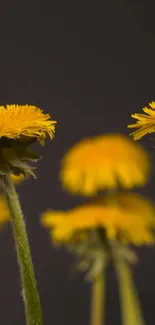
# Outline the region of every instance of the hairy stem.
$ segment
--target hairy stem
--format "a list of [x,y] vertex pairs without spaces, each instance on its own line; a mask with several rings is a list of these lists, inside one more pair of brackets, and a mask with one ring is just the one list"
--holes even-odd
[[25,308],[26,324],[29,325],[43,325],[42,315],[41,310],[40,301],[36,284],[33,265],[29,246],[28,239],[25,226],[24,218],[16,191],[13,182],[9,176],[5,176],[4,182],[5,182],[4,188],[4,192],[8,205],[10,212],[15,243],[18,260],[19,267],[20,271],[22,291]]

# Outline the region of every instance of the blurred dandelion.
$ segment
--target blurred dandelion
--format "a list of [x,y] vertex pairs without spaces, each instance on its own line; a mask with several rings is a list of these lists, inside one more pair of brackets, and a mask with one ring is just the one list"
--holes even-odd
[[[1,226],[10,220],[10,214],[8,206],[5,199],[1,193],[0,198],[0,226]],[[17,185],[21,183],[25,178],[24,175],[21,174],[20,176],[16,176],[13,174],[10,175],[10,176],[16,186],[17,183]]]
[[102,227],[106,230],[106,235],[109,240],[118,240],[126,244],[132,244],[137,245],[150,244],[154,243],[153,229],[155,229],[155,208],[146,198],[134,193],[118,193],[115,195],[109,195],[92,204],[85,204],[65,212],[63,211],[48,211],[43,214],[42,221],[43,225],[51,230],[51,235],[55,242],[69,242],[77,238],[79,232],[95,229]]
[[109,194],[93,200],[92,202],[78,206],[68,211],[55,211],[49,210],[42,214],[42,224],[49,229],[52,241],[56,245],[63,245],[78,258],[78,269],[86,272],[86,278],[92,281],[92,297],[91,320],[92,325],[103,325],[103,312],[105,299],[106,271],[112,262],[117,272],[120,293],[120,300],[121,302],[123,325],[140,325],[144,324],[139,302],[132,278],[132,274],[129,265],[137,262],[137,256],[129,247],[130,244],[137,246],[142,245],[152,245],[155,241],[154,232],[155,226],[155,207],[151,202],[142,196],[135,193],[127,193],[123,192],[121,193]]
[[11,179],[13,180],[14,184],[20,184],[25,178],[23,174],[18,175],[20,176],[13,175],[15,174],[10,174]]
[[10,218],[10,213],[8,207],[8,206],[2,195],[0,195],[0,225],[1,227],[4,223],[8,222],[8,221]]
[[[104,308],[106,295],[106,273],[111,263],[116,271],[118,281],[122,314],[123,325],[143,325],[144,322],[136,290],[132,277],[132,273],[130,269],[130,265],[137,263],[137,256],[130,246],[151,245],[155,242],[154,232],[155,226],[155,207],[145,198],[135,193],[122,191],[121,193],[119,189],[128,190],[136,186],[143,186],[147,182],[151,167],[150,158],[144,149],[140,146],[134,143],[130,138],[120,134],[111,134],[109,135],[103,135],[82,140],[70,149],[63,158],[61,164],[60,177],[63,187],[73,194],[78,194],[91,197],[91,200],[85,204],[76,207],[68,211],[58,211],[48,210],[42,214],[42,224],[49,229],[53,243],[57,246],[64,245],[68,251],[74,254],[77,260],[77,269],[85,272],[86,279],[92,282],[91,321],[91,325],[103,325],[105,318]],[[100,190],[105,190],[103,195],[97,195]]]
[[150,108],[144,107],[143,110],[145,114],[136,113],[131,115],[134,119],[137,119],[137,123],[126,126],[129,128],[136,128],[137,130],[132,132],[130,135],[132,135],[134,140],[138,140],[140,139],[147,134],[154,133],[155,131],[155,103],[154,101],[150,103],[149,104]]
[[97,192],[104,189],[115,189],[119,186],[129,189],[135,186],[143,186],[147,181],[150,169],[150,161],[148,156],[144,149],[125,136],[120,134],[112,134],[110,135],[103,135],[92,138],[84,139],[71,148],[66,154],[62,160],[60,173],[60,177],[63,187],[74,194],[78,193],[85,196],[91,196],[96,195]]

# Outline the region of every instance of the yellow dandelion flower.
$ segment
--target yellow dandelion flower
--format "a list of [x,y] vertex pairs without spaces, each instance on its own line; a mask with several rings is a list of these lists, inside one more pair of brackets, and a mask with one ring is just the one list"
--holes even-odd
[[73,193],[79,193],[82,195],[92,195],[96,194],[98,190],[105,189],[112,189],[120,185],[128,189],[134,186],[141,186],[145,184],[150,170],[150,162],[147,154],[142,147],[136,144],[128,137],[118,134],[113,134],[109,135],[103,135],[92,138],[85,139],[78,143],[67,152],[62,161],[62,166],[60,174],[60,178],[64,187]]
[[8,207],[6,202],[3,197],[3,196],[0,195],[0,225],[2,225],[7,222],[10,218],[10,215]]
[[37,139],[43,144],[47,135],[52,139],[54,135],[55,129],[55,125],[56,121],[51,120],[50,114],[44,114],[42,110],[36,106],[28,105],[7,105],[6,108],[4,106],[0,106],[0,178],[6,175],[11,174],[17,175],[22,174],[26,177],[31,176],[29,175],[36,177],[32,170],[36,168],[31,166],[26,163],[29,161],[33,163],[41,158],[28,147]]
[[112,197],[111,204],[108,196],[108,201],[103,200],[94,204],[86,204],[75,208],[66,212],[62,211],[48,211],[43,214],[42,219],[43,226],[50,228],[52,238],[57,242],[69,242],[73,240],[75,234],[92,229],[97,229],[98,227],[102,227],[106,230],[107,236],[109,240],[115,240],[117,239],[124,243],[131,243],[135,245],[150,244],[154,243],[154,238],[152,230],[155,228],[155,208],[148,200],[137,194],[133,193],[125,193],[121,194],[117,194],[114,201]]
[[155,102],[152,102],[148,104],[151,108],[144,107],[143,110],[145,114],[141,114],[137,113],[130,115],[134,118],[137,119],[137,123],[126,126],[129,128],[134,128],[138,129],[130,134],[131,135],[132,135],[134,140],[138,140],[147,134],[154,133],[155,131]]
[[52,138],[54,134],[56,121],[52,121],[49,114],[44,114],[41,109],[31,105],[7,105],[6,108],[4,106],[0,106],[0,138],[5,137],[11,139],[15,139],[21,137],[19,136],[35,137],[42,141],[44,140],[47,134]]

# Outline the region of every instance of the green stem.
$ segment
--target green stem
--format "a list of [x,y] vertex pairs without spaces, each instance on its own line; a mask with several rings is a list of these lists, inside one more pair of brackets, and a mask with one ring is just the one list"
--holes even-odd
[[91,325],[103,325],[103,324],[104,318],[103,320],[104,312],[104,305],[105,287],[105,283],[104,274],[101,274],[93,280],[92,287],[92,293],[91,312]]
[[132,276],[132,271],[129,266],[128,263],[122,260],[118,259],[115,264],[117,275],[119,285],[120,299],[121,306],[122,318],[123,325],[143,325],[145,324],[143,316],[141,310],[140,303],[138,297],[137,292]]
[[25,307],[26,323],[28,325],[43,325],[42,315],[41,311],[39,295],[38,294],[34,272],[28,241],[25,225],[24,219],[17,194],[13,183],[10,176],[5,176],[4,192],[9,208],[11,216],[12,225],[16,248],[21,278],[22,290],[24,303]]

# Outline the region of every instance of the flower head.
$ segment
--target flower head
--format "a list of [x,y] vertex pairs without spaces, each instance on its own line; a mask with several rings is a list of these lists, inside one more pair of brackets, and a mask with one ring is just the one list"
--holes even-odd
[[38,138],[41,142],[45,140],[47,133],[52,139],[54,134],[56,121],[52,121],[49,114],[44,114],[41,109],[31,105],[7,105],[6,108],[4,106],[0,106],[0,138],[5,137],[10,139],[14,139],[18,138],[22,135],[28,137],[34,137]]
[[55,129],[55,125],[56,121],[52,121],[49,114],[44,114],[42,110],[34,106],[28,105],[7,105],[6,108],[0,105],[0,177],[2,178],[7,174],[13,174],[16,176],[23,174],[25,178],[31,175],[35,176],[32,170],[35,168],[27,164],[27,161],[35,162],[41,158],[33,152],[29,147],[37,138],[42,145],[47,135],[52,139],[54,135]]
[[152,108],[146,108],[148,107],[143,108],[144,113],[147,113],[145,114],[141,114],[137,113],[130,115],[134,118],[137,119],[137,123],[129,125],[128,124],[128,128],[134,128],[138,129],[130,134],[131,135],[133,135],[133,139],[136,140],[138,140],[147,134],[154,133],[155,131],[155,102],[151,102],[153,103],[149,103],[149,106]]
[[155,208],[148,200],[137,194],[133,193],[122,193],[117,195],[114,197],[107,197],[107,199],[91,204],[86,204],[75,208],[66,212],[62,211],[48,211],[43,214],[42,221],[43,225],[51,229],[51,235],[54,240],[58,242],[71,242],[74,238],[75,235],[91,230],[97,229],[100,227],[106,229],[107,238],[110,240],[119,240],[120,242],[131,243],[136,245],[151,244],[154,242],[154,238],[152,230],[155,228]]
[[118,134],[112,135],[105,135],[83,140],[70,149],[63,159],[62,162],[62,167],[60,176],[63,186],[73,193],[79,193],[83,195],[92,195],[96,194],[98,190],[105,189],[111,189],[115,188],[119,185],[129,189],[136,185],[140,186],[145,184],[150,168],[150,164],[148,156],[144,149],[132,141],[126,136]]

